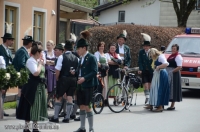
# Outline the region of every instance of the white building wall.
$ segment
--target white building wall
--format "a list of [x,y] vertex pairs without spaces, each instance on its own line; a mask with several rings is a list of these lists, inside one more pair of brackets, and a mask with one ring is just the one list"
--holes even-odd
[[[160,7],[160,26],[171,27],[177,27],[177,17],[173,7],[173,4],[171,3],[165,2],[161,2]],[[190,15],[188,19],[187,26],[188,27],[200,27],[200,14],[197,10],[193,10]]]
[[98,20],[101,24],[114,23],[118,22],[118,15],[119,11],[125,11],[125,23],[130,23],[132,22],[138,25],[152,25],[159,26],[160,7],[160,3],[159,0],[158,0],[153,4],[149,6],[143,7],[142,6],[147,4],[144,3],[148,0],[139,0],[141,1],[135,0],[137,1],[133,1],[128,4],[123,4],[109,9],[101,12],[100,13]]

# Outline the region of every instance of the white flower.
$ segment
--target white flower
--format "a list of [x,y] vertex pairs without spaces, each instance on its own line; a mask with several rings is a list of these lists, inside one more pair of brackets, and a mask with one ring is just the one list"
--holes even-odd
[[7,80],[10,80],[11,76],[10,77],[10,73],[6,73],[5,77],[6,77]]
[[22,77],[21,76],[21,73],[19,72],[17,72],[18,78]]

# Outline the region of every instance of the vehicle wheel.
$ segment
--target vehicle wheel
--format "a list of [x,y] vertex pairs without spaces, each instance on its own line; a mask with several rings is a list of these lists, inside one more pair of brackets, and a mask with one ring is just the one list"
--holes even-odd
[[102,111],[104,107],[104,100],[103,96],[99,93],[97,93],[94,98],[93,100],[92,107],[94,111],[96,114],[100,114]]
[[125,88],[121,88],[121,84],[116,84],[110,88],[109,89],[107,94],[108,106],[111,111],[115,113],[119,113],[124,110],[124,109],[126,105],[126,101],[127,103],[128,97],[127,90]]

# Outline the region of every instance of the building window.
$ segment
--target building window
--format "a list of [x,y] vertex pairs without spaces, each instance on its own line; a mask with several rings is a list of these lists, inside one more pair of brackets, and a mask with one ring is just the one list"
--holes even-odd
[[[5,28],[4,32],[6,32],[6,27],[7,29],[6,24],[7,22],[8,24],[12,23],[12,29],[11,33],[14,38],[18,38],[16,36],[17,33],[16,32],[17,25],[16,27],[17,23],[17,16],[16,18],[17,12],[17,8],[15,7],[9,6],[5,6]],[[17,39],[14,40],[14,44],[12,47],[8,47],[12,50],[10,51],[16,51],[17,46],[16,41]]]
[[125,22],[125,11],[119,11],[118,22]]
[[43,21],[44,17],[44,13],[42,12],[34,11],[33,27],[33,36],[34,40],[43,42],[43,33],[44,29],[43,28],[44,26]]

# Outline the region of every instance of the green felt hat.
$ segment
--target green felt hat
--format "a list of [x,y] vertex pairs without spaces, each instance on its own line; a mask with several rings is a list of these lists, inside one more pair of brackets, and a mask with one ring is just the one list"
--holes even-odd
[[74,42],[71,40],[66,40],[64,48],[68,50],[73,50],[73,46]]
[[150,41],[144,41],[143,45],[141,46],[151,46]]
[[13,35],[9,33],[5,33],[3,37],[0,38],[4,38],[9,39],[15,39],[11,36]]
[[125,38],[124,39],[126,42],[126,38],[124,34],[120,34],[117,38],[117,39],[121,38]]
[[63,45],[61,44],[57,44],[54,49],[64,50]]
[[77,48],[82,47],[87,47],[89,45],[85,39],[81,38],[77,43]]
[[32,42],[34,42],[33,38],[32,37],[32,36],[27,35],[21,40],[26,40]]

